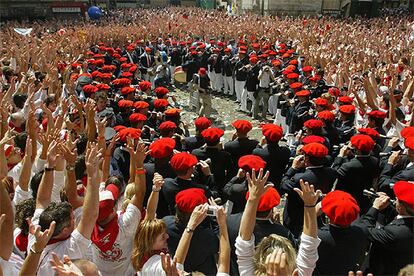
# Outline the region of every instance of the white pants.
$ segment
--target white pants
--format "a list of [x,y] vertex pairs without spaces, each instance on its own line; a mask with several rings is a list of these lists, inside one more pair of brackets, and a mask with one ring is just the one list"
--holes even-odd
[[170,82],[171,83],[173,84],[175,82],[174,77],[174,72],[176,68],[176,66],[170,66],[171,79]]
[[[248,92],[244,87],[241,97],[241,110],[245,112],[252,112],[254,100],[254,92]],[[247,109],[247,102],[248,98],[252,102],[252,106],[250,110]]]
[[211,84],[211,87],[213,91],[217,91],[216,85],[216,81],[217,75],[214,71],[210,71],[212,72],[209,72],[209,76]]
[[269,113],[273,114],[271,115],[276,115],[277,107],[278,96],[274,95],[272,95],[271,97],[270,95],[268,109]]
[[200,97],[199,92],[198,90],[190,89],[189,98],[189,104],[188,104],[190,109],[194,109],[196,110],[194,111],[198,113],[199,109],[200,105],[199,107]]
[[239,102],[241,102],[242,95],[246,81],[239,81],[235,80],[235,86],[236,100]]
[[224,84],[224,79],[221,73],[216,73],[216,78],[215,85],[216,91],[220,92],[223,88]]
[[232,95],[234,94],[233,89],[234,91],[233,77],[231,76],[223,76],[224,82],[224,94]]

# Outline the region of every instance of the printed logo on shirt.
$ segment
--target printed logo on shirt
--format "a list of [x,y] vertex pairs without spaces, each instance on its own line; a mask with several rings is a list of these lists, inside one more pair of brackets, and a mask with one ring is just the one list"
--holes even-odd
[[100,258],[106,261],[111,262],[122,262],[126,260],[126,257],[121,257],[123,256],[123,252],[119,244],[115,242],[113,245],[111,250],[107,250],[106,252],[101,252],[103,251],[99,250],[98,249]]

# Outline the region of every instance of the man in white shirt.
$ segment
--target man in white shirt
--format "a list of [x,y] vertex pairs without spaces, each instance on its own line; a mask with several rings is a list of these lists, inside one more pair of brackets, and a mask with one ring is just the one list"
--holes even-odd
[[255,119],[259,119],[258,115],[259,111],[259,105],[261,101],[263,101],[262,114],[262,119],[266,121],[266,117],[268,109],[268,105],[270,94],[270,82],[275,80],[274,79],[274,78],[272,70],[269,66],[266,65],[262,67],[262,68],[259,72],[258,81],[259,79],[259,87],[257,95],[255,95],[255,97],[253,109],[253,118]]

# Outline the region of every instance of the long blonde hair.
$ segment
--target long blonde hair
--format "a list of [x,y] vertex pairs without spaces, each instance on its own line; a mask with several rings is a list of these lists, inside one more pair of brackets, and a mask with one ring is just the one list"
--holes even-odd
[[286,238],[275,234],[271,234],[263,239],[257,246],[256,248],[254,260],[255,266],[255,275],[260,276],[266,276],[266,266],[265,264],[267,256],[272,253],[275,249],[281,248],[286,254],[287,263],[288,271],[291,272],[296,268],[296,253],[290,241]]
[[153,246],[157,237],[165,231],[166,231],[166,225],[164,221],[159,219],[155,219],[149,220],[146,219],[140,223],[135,235],[134,242],[134,246],[131,259],[132,260],[132,264],[135,270],[140,272],[146,260],[151,257],[154,253],[152,249]]

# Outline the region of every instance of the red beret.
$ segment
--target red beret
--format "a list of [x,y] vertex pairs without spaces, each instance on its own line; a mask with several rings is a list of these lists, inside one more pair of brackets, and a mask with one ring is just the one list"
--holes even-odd
[[197,130],[201,131],[208,128],[212,125],[212,123],[208,118],[204,117],[198,117],[194,122],[195,126]]
[[353,102],[353,98],[348,96],[342,96],[338,98],[338,100],[340,103],[347,104],[352,104]]
[[200,68],[198,72],[200,75],[205,75],[207,72],[206,68]]
[[291,64],[292,65],[288,65],[286,68],[286,70],[291,71],[291,73],[294,73],[295,69],[296,71],[296,66]]
[[282,73],[285,77],[286,76],[290,74],[294,72],[291,70],[286,69],[282,71]]
[[338,97],[340,93],[340,90],[339,89],[335,87],[332,87],[328,89],[328,93],[333,96]]
[[358,131],[360,134],[364,134],[370,136],[372,139],[376,139],[381,136],[380,135],[375,129],[371,128],[359,128]]
[[[258,205],[257,212],[265,212],[269,211],[274,207],[278,205],[279,205],[281,198],[279,194],[275,188],[271,187],[260,197]],[[247,200],[249,196],[249,192],[247,192],[246,195],[246,200]]]
[[116,199],[118,198],[119,193],[119,189],[116,185],[112,184],[109,184],[105,189],[104,191],[99,192],[99,212],[98,216],[97,221],[101,221],[107,218],[113,212]]
[[127,138],[128,137],[129,137],[135,140],[139,138],[141,134],[141,130],[140,129],[132,128],[126,128],[124,129],[123,129],[118,132],[118,136],[121,142],[126,142]]
[[84,86],[82,87],[84,88],[82,88],[85,93],[88,94],[92,94],[97,92],[98,90],[98,88],[93,85],[89,84]]
[[326,107],[330,104],[329,103],[327,99],[321,98],[320,97],[314,100],[315,105],[319,106]]
[[208,128],[202,131],[201,134],[205,141],[212,144],[215,143],[219,142],[221,137],[224,135],[224,131],[222,129],[212,127],[214,128]]
[[133,76],[134,75],[130,72],[123,72],[121,75],[122,78],[128,78]]
[[321,202],[321,208],[324,213],[328,216],[332,224],[343,226],[347,226],[351,224],[358,216],[360,211],[358,204],[354,198],[348,193],[338,190],[327,193]]
[[230,53],[231,51],[231,49],[229,48],[225,48],[224,51],[226,53]]
[[140,82],[139,83],[139,87],[141,91],[146,91],[150,89],[151,87],[151,83],[147,81],[142,81]]
[[331,122],[335,120],[335,115],[330,111],[326,111],[328,110],[324,111],[318,112],[317,117],[322,120]]
[[132,85],[131,84],[131,80],[126,78],[119,78],[121,79],[116,79],[112,81],[112,83],[113,85],[123,87]]
[[256,49],[260,48],[260,45],[257,43],[253,43],[251,44],[252,48]]
[[147,52],[151,52],[151,48],[149,47],[145,47],[145,51]]
[[319,143],[310,143],[302,147],[302,151],[307,155],[314,157],[320,158],[325,157],[328,153],[328,149],[326,146]]
[[273,66],[281,66],[281,62],[278,60],[273,60],[272,63]]
[[411,150],[414,150],[414,137],[407,137],[405,140],[405,147]]
[[282,55],[282,58],[290,58],[291,54],[286,53]]
[[379,110],[374,110],[366,114],[370,117],[378,119],[385,119],[386,115],[387,115],[386,112],[383,112]]
[[237,131],[238,132],[246,134],[247,133],[252,129],[252,125],[249,121],[245,120],[237,120],[233,122],[232,125]]
[[369,152],[373,149],[375,145],[375,141],[369,136],[364,134],[359,134],[352,136],[350,140],[352,145],[358,150],[365,152]]
[[343,105],[339,107],[339,111],[345,114],[355,114],[355,106],[351,105]]
[[323,144],[325,143],[325,138],[321,137],[322,136],[313,135],[309,135],[307,136],[302,139],[302,143],[305,145],[312,143],[316,143]]
[[121,131],[122,129],[126,129],[127,127],[123,125],[116,125],[118,126],[114,126],[113,129],[117,132]]
[[143,101],[136,101],[138,102],[134,102],[133,107],[138,110],[148,108],[149,106],[149,104],[147,102]]
[[254,56],[253,56],[249,58],[249,62],[256,64],[258,62],[258,58]]
[[163,130],[168,131],[175,130],[177,129],[177,125],[173,122],[169,121],[164,121],[166,122],[161,123],[159,127],[160,132],[161,131],[165,131]]
[[251,172],[253,169],[258,172],[260,169],[264,169],[266,165],[266,163],[261,157],[254,155],[244,155],[246,156],[242,156],[238,161],[238,166],[242,169],[247,172]]
[[100,79],[111,79],[112,77],[112,73],[102,73],[100,77],[102,78]]
[[299,77],[300,76],[296,73],[291,73],[287,75],[287,78],[290,79],[298,79]]
[[129,117],[129,121],[132,123],[136,123],[140,122],[148,120],[146,119],[148,118],[144,115],[140,113],[132,113]]
[[91,74],[93,78],[97,78],[101,76],[102,73],[99,71],[93,71]]
[[128,68],[129,68],[134,64],[128,63],[123,63],[123,65],[122,63],[120,67],[123,69]]
[[159,110],[161,110],[166,108],[170,105],[169,104],[168,100],[164,99],[158,99],[154,100],[154,109]]
[[135,92],[135,88],[129,86],[127,87],[123,87],[121,90],[121,94],[123,95],[127,95],[131,93],[134,93]]
[[174,154],[170,161],[170,163],[171,167],[175,170],[181,171],[186,170],[196,165],[198,162],[197,158],[193,155],[189,153],[185,152]]
[[175,199],[177,207],[180,211],[187,213],[192,213],[195,208],[196,207],[203,204],[207,203],[208,201],[204,190],[199,188],[191,188],[180,191],[176,196]]
[[154,91],[157,96],[162,96],[166,95],[169,91],[167,88],[160,86],[161,87],[157,87]]
[[316,82],[320,80],[321,78],[319,76],[315,75],[315,76],[309,78],[310,81],[312,82]]
[[104,65],[104,60],[100,59],[99,60],[95,60],[94,64],[99,67]]
[[404,203],[408,205],[411,209],[414,209],[414,184],[413,182],[403,181],[399,181],[395,183],[393,187],[394,193],[396,197],[399,201]]
[[120,100],[118,103],[118,107],[123,108],[128,108],[133,106],[133,102],[129,100]]
[[111,88],[109,85],[100,83],[95,86],[99,89],[97,90],[110,90]]
[[169,108],[171,109],[166,109],[168,110],[164,111],[164,113],[166,116],[175,117],[180,115],[181,110],[176,108]]
[[313,67],[311,66],[306,66],[302,68],[302,71],[305,72],[312,72],[313,71]]
[[171,156],[176,145],[176,141],[172,138],[162,138],[157,140],[152,143],[151,144],[149,148],[150,152],[150,156],[157,159],[165,158]]
[[303,84],[300,82],[293,82],[295,83],[291,83],[290,86],[291,89],[298,89],[303,87]]
[[288,63],[291,65],[297,65],[298,64],[298,60],[292,60]]
[[308,129],[321,129],[323,126],[323,122],[319,120],[315,119],[311,119],[307,120],[304,124],[304,128],[305,127]]
[[305,97],[310,96],[311,92],[308,90],[302,90],[300,91],[295,93],[296,96],[301,97]]
[[273,124],[266,124],[262,126],[262,133],[268,141],[276,143],[283,137],[283,130],[280,126]]
[[409,126],[411,127],[406,127],[401,130],[401,136],[405,139],[407,139],[409,137],[413,137],[414,135],[414,127]]

